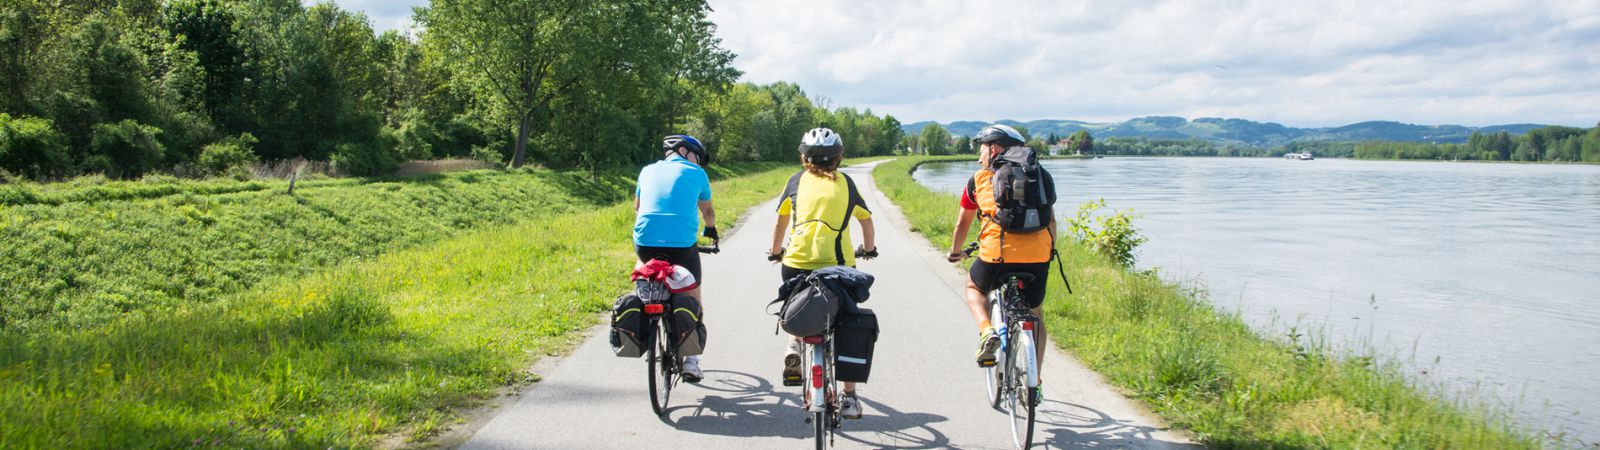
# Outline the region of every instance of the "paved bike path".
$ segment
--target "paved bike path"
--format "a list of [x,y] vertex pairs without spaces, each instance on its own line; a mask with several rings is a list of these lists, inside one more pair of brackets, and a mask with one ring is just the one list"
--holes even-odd
[[[779,381],[785,338],[773,334],[775,319],[764,311],[779,283],[779,267],[764,260],[775,218],[773,201],[757,206],[736,234],[722,242],[722,253],[703,257],[708,343],[702,362],[706,378],[699,385],[680,383],[673,391],[668,413],[659,417],[650,410],[644,360],[612,356],[602,325],[590,330],[584,343],[565,359],[546,366],[542,380],[505,406],[475,432],[462,449],[692,448],[731,449],[811,446],[811,430],[799,405],[799,387],[783,387]],[[871,380],[857,389],[865,407],[863,419],[845,421],[833,444],[839,448],[1010,448],[1009,416],[987,406],[983,373],[972,361],[977,332],[960,294],[965,274],[949,263],[922,238],[911,233],[902,215],[872,183],[869,165],[844,168],[859,186],[875,220],[881,258],[859,262],[857,267],[878,277],[870,300],[861,306],[875,310],[881,327]],[[1156,419],[1100,381],[1101,377],[1051,346],[1042,366],[1046,400],[1040,407],[1033,448],[1194,448],[1184,432],[1166,430]],[[859,244],[859,225],[850,227]]]

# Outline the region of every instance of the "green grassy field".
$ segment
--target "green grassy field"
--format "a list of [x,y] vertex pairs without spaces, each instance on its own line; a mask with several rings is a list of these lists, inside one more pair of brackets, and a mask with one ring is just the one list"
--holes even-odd
[[[108,182],[98,176],[50,185],[0,184],[0,286],[0,332],[28,333],[37,328],[87,328],[130,314],[161,314],[241,291],[270,278],[296,278],[352,258],[364,258],[443,239],[483,227],[568,214],[629,199],[634,173],[563,173],[533,169],[513,171],[479,171],[403,178],[315,180],[298,185],[294,196],[286,195],[287,181],[181,180],[157,177],[146,181]],[[740,164],[716,169],[722,178],[778,167],[772,164]]]
[[[1054,341],[1146,404],[1174,426],[1193,430],[1202,442],[1216,448],[1536,448],[1557,444],[1513,426],[1503,411],[1448,395],[1407,379],[1395,359],[1368,355],[1338,356],[1325,339],[1314,337],[1265,337],[1251,330],[1238,316],[1217,311],[1204,297],[1204,293],[1163,282],[1154,274],[1132,272],[1075,243],[1063,242],[1059,247],[1076,295],[1068,295],[1058,278],[1053,276],[1044,313]],[[880,165],[874,173],[879,186],[903,211],[915,228],[941,249],[948,247],[957,203],[955,196],[930,191],[909,177],[915,166],[928,159],[903,159]]]
[[[459,174],[429,179],[334,184],[371,193],[304,193],[335,205],[350,202],[372,208],[400,205],[392,217],[428,222],[433,238],[415,237],[367,246],[346,244],[350,253],[320,270],[299,270],[211,298],[196,296],[136,314],[111,315],[77,327],[34,327],[0,333],[0,446],[8,448],[169,448],[197,446],[236,448],[339,448],[371,446],[387,435],[422,440],[452,423],[456,408],[476,404],[504,387],[537,379],[525,370],[535,359],[567,349],[628,286],[624,276],[632,261],[631,232],[630,177],[600,177],[535,172]],[[566,205],[538,203],[524,211],[519,220],[474,218],[476,230],[456,230],[442,210],[471,214],[474,207],[445,205],[460,190],[473,190],[481,183],[561,196],[561,188],[606,187],[600,195]],[[724,228],[749,207],[775,196],[796,166],[766,163],[722,171],[713,188]],[[250,197],[232,199],[204,198],[217,205],[256,202],[293,208],[297,200]],[[157,210],[184,216],[179,194],[138,200],[162,202]],[[70,222],[65,213],[53,216],[88,239],[108,230]],[[393,233],[382,226],[353,219],[363,233]],[[138,249],[107,246],[100,252],[132,252]],[[59,206],[92,209],[105,205],[68,203]],[[432,194],[394,198],[413,189]],[[110,208],[118,214],[135,214],[131,208]],[[503,179],[499,177],[539,178],[540,182]],[[247,219],[218,217],[218,224]],[[9,205],[0,217],[19,214]]]

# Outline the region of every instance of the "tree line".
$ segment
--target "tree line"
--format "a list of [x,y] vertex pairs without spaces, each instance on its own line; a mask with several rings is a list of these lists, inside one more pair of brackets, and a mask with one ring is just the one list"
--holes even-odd
[[[1572,162],[1600,162],[1600,125],[1589,129],[1559,126],[1537,128],[1523,135],[1512,135],[1506,132],[1486,133],[1473,133],[1465,143],[1437,143],[1381,141],[1352,142],[1334,141],[1303,141],[1272,148],[1224,144],[1198,139],[1172,139],[1113,137],[1097,140],[1089,136],[1090,147],[1095,154],[1142,156],[1213,156],[1236,157],[1275,157],[1290,153],[1309,152],[1320,157],[1371,159],[1405,159]],[[1082,139],[1075,134],[1069,140],[1069,148],[1075,148]]]
[[254,162],[296,159],[331,161],[344,172],[360,175],[384,174],[406,159],[469,157],[518,166],[526,163],[593,170],[639,164],[660,157],[654,146],[662,135],[687,132],[703,138],[716,156],[740,161],[791,158],[803,131],[826,123],[842,133],[856,154],[889,154],[901,139],[900,124],[893,117],[813,102],[797,85],[739,83],[731,52],[721,47],[705,1],[551,0],[436,0],[416,11],[416,33],[374,31],[365,15],[324,2],[307,6],[295,0],[0,0],[0,170],[31,179],[56,179],[90,172],[131,179],[156,170],[184,176],[216,175]]

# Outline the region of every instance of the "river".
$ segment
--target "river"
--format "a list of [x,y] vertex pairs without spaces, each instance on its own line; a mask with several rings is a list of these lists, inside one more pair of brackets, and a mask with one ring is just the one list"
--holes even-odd
[[[1569,433],[1587,443],[1600,441],[1600,241],[1600,166],[1368,161],[1329,159],[1306,161],[1242,158],[1122,158],[1043,161],[1059,190],[1058,216],[1070,215],[1079,203],[1103,197],[1111,208],[1136,211],[1135,227],[1150,240],[1138,249],[1138,269],[1158,268],[1171,281],[1204,286],[1217,307],[1239,311],[1260,332],[1281,336],[1290,328],[1319,330],[1346,349],[1369,345],[1407,363],[1408,371],[1457,392],[1512,408],[1525,426]],[[938,191],[958,193],[976,167],[975,163],[925,164],[913,177]]]

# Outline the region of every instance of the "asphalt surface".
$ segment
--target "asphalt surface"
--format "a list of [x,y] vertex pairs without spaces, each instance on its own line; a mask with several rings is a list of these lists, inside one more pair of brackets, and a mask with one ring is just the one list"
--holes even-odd
[[[775,318],[764,310],[780,283],[779,267],[764,261],[775,219],[775,202],[758,205],[735,235],[722,242],[722,253],[703,257],[707,349],[702,361],[706,379],[697,385],[681,383],[673,391],[669,410],[661,417],[653,413],[649,403],[645,360],[612,356],[603,325],[590,330],[584,343],[565,359],[543,363],[542,380],[494,413],[461,447],[468,449],[693,448],[804,448],[811,445],[811,429],[799,405],[800,387],[782,387],[779,377],[786,338],[774,334]],[[870,381],[857,389],[865,407],[863,419],[845,421],[833,441],[837,448],[1011,448],[1009,416],[988,406],[983,372],[973,362],[978,330],[960,295],[966,273],[948,262],[921,237],[911,233],[899,211],[874,186],[867,165],[843,169],[857,182],[873,214],[881,257],[856,264],[877,277],[871,299],[861,306],[875,310],[881,327]],[[1033,448],[1197,448],[1185,432],[1168,430],[1154,417],[1104,383],[1099,376],[1052,346],[1042,364],[1045,401],[1039,412]],[[856,243],[860,243],[859,225],[851,221]]]

